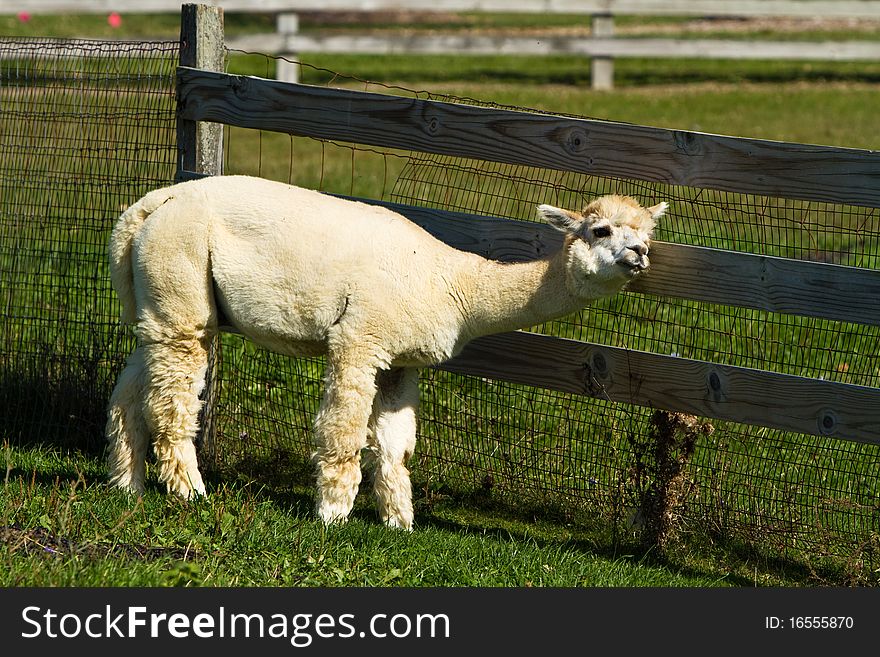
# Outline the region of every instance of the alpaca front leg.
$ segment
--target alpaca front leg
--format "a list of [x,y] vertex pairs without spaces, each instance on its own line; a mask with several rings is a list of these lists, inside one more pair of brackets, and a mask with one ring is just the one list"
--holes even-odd
[[108,416],[105,432],[108,443],[107,465],[111,484],[124,490],[140,495],[144,490],[145,467],[148,438],[148,432],[142,412],[142,404],[144,369],[143,352],[139,347],[131,355],[119,376],[108,405]]
[[375,393],[375,368],[367,366],[346,366],[329,358],[324,395],[315,423],[315,437],[317,448],[313,456],[317,469],[317,491],[316,510],[319,517],[327,524],[346,521],[352,509],[361,479],[360,453],[366,443],[367,426]]
[[406,466],[415,449],[419,397],[418,380],[418,370],[413,368],[403,368],[379,373],[377,380],[377,390],[370,426],[370,443],[376,457],[375,468],[373,474],[373,490],[381,518],[386,525],[411,531],[413,520],[412,493],[409,471]]
[[168,491],[187,499],[196,495],[206,495],[206,489],[199,471],[194,440],[198,430],[198,417],[202,403],[199,396],[203,388],[207,369],[207,346],[209,339],[181,339],[172,343],[153,344],[144,346],[146,373],[144,412],[147,424],[154,436],[154,450],[158,465],[160,482],[165,483]]

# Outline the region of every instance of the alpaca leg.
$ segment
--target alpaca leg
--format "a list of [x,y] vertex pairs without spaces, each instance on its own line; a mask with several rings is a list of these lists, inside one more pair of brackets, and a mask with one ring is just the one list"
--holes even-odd
[[382,520],[388,526],[411,530],[413,521],[412,494],[409,472],[406,466],[415,448],[417,415],[419,399],[418,370],[412,367],[380,372],[377,378],[377,390],[370,426],[370,442],[376,461],[373,476],[373,490]]
[[142,349],[138,348],[130,356],[125,367],[119,376],[108,405],[108,418],[105,431],[109,444],[107,461],[111,484],[135,494],[143,494],[148,433],[142,412],[142,399],[144,380],[144,362]]
[[351,512],[361,479],[360,452],[366,444],[367,427],[375,394],[376,367],[361,363],[356,365],[331,356],[328,361],[324,395],[315,422],[315,437],[317,448],[313,456],[317,467],[317,493],[316,508],[318,516],[326,523],[344,522]]
[[160,482],[165,483],[168,491],[186,498],[196,495],[205,495],[205,487],[198,469],[194,439],[198,430],[198,416],[202,403],[199,396],[204,386],[208,359],[209,336],[200,339],[192,338],[147,345],[143,346],[146,375],[146,381],[143,405],[147,425],[154,436],[154,450],[157,460]]

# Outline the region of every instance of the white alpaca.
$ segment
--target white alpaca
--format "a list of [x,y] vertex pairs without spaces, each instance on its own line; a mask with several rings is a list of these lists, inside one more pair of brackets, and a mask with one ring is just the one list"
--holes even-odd
[[327,354],[325,391],[315,422],[318,515],[327,523],[348,518],[361,478],[360,453],[367,446],[375,457],[373,489],[381,517],[390,526],[411,529],[413,518],[408,462],[415,445],[419,367],[447,361],[475,337],[529,326],[576,311],[595,299],[614,294],[648,265],[647,253],[654,222],[667,209],[664,203],[645,209],[629,197],[607,196],[593,201],[580,214],[541,204],[539,214],[566,235],[561,250],[543,259],[507,265],[452,248],[398,214],[384,208],[335,198],[318,192],[252,177],[224,176],[188,182],[151,192],[131,206],[118,220],[110,241],[111,279],[123,305],[123,321],[135,322],[138,344],[118,380],[108,408],[109,467],[113,484],[136,493],[143,492],[147,441],[152,436],[161,481],[182,497],[205,493],[193,446],[210,341],[224,321],[261,346],[291,356]]

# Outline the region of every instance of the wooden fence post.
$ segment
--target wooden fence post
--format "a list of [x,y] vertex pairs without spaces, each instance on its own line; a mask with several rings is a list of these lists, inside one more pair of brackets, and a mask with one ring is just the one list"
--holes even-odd
[[294,83],[299,82],[299,72],[300,66],[298,62],[294,61],[287,61],[294,58],[298,55],[291,51],[287,50],[289,41],[288,37],[295,35],[299,32],[299,18],[298,14],[292,13],[284,13],[277,16],[277,32],[281,35],[284,45],[282,46],[283,50],[279,55],[285,58],[276,60],[276,79],[280,81]]
[[[179,64],[184,66],[225,73],[226,54],[224,36],[223,11],[220,7],[191,4],[181,6],[181,24]],[[222,174],[223,124],[186,120],[178,115],[177,126],[178,151],[177,180],[187,179],[191,174],[218,175]],[[215,337],[209,346],[208,365],[204,391],[202,395],[204,403],[200,418],[200,432],[196,439],[199,463],[204,470],[213,467],[215,458],[215,411],[220,388],[217,374],[219,369],[220,349],[219,339]]]
[[[191,4],[186,4],[181,7],[180,65],[217,72],[225,72],[225,49],[222,7]],[[186,171],[210,175],[220,175],[222,166],[222,134],[223,128],[222,124],[189,121],[178,118],[178,179]]]
[[[608,90],[613,88],[614,82],[614,65],[613,58],[609,56],[592,57],[591,64],[591,87],[596,90]],[[592,33],[591,38],[611,38],[614,33],[614,17],[609,14],[597,14],[592,16]]]

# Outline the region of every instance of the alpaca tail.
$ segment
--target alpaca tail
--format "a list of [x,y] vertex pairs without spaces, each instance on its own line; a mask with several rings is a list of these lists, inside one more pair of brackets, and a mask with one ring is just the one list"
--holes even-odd
[[146,220],[155,210],[174,196],[166,189],[161,189],[149,193],[131,206],[119,217],[112,231],[109,244],[110,273],[112,285],[118,296],[122,306],[121,321],[132,324],[136,321],[136,305],[134,291],[133,264],[132,260],[133,242]]

